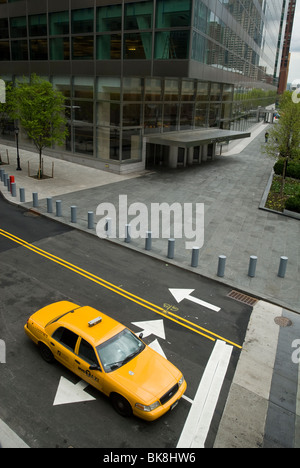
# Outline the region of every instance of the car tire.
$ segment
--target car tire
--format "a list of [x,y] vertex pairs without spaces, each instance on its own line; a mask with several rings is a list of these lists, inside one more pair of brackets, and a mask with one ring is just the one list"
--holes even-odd
[[53,363],[55,359],[54,358],[53,354],[49,348],[44,344],[43,343],[39,343],[39,350],[42,357],[47,363]]
[[117,413],[124,417],[130,417],[132,414],[132,409],[130,404],[125,398],[118,394],[115,393],[111,395],[111,401],[113,406]]

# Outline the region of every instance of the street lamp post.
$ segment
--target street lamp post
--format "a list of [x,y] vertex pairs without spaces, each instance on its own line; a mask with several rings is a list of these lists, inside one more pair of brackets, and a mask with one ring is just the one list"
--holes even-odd
[[15,170],[19,171],[22,170],[20,166],[20,162],[19,149],[18,141],[19,129],[17,126],[15,129],[16,140],[17,150],[17,169]]

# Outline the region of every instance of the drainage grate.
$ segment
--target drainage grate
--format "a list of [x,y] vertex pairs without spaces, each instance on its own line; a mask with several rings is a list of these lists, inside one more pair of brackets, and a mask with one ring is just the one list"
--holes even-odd
[[258,299],[252,297],[237,291],[233,290],[226,296],[243,303],[251,306],[255,305],[258,301]]

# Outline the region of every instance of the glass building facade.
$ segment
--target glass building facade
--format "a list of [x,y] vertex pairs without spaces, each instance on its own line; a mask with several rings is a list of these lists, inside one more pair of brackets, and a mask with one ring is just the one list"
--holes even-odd
[[[8,81],[29,78],[31,73],[36,73],[52,82],[66,97],[65,113],[68,119],[69,135],[63,147],[52,149],[63,153],[85,158],[85,163],[117,171],[130,171],[145,167],[146,148],[145,137],[154,134],[196,130],[200,128],[213,127],[230,130],[247,130],[257,119],[257,109],[274,103],[276,99],[288,0],[105,0],[0,0],[0,77]],[[2,125],[2,138],[9,138],[10,126]]]

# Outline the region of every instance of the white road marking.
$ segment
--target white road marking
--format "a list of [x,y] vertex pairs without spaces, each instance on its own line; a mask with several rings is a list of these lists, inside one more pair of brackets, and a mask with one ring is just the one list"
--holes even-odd
[[0,448],[29,448],[29,446],[8,426],[0,419]]
[[218,339],[206,367],[199,386],[184,427],[176,448],[204,448],[204,446],[211,423],[221,390],[226,374],[232,353],[233,347]]
[[145,338],[152,334],[160,338],[165,339],[165,334],[164,323],[162,319],[158,320],[154,320],[142,322],[133,322],[131,323],[141,329],[143,334],[143,338]]
[[60,380],[53,405],[54,406],[66,404],[75,403],[86,401],[91,401],[96,399],[84,391],[84,390],[89,384],[83,380],[79,381],[76,385],[71,382],[62,376]]
[[170,292],[176,300],[179,303],[186,299],[211,310],[218,312],[222,309],[214,305],[192,296],[190,295],[196,290],[192,289],[169,289]]

